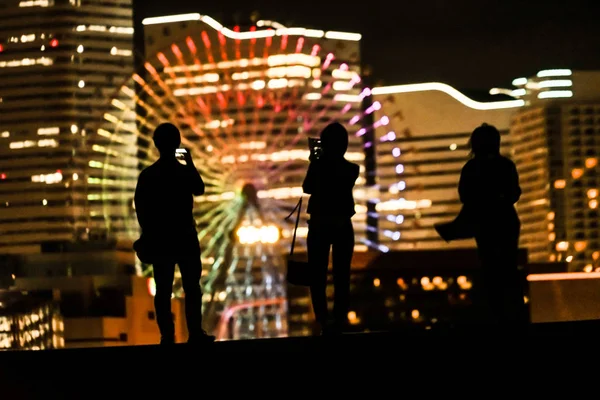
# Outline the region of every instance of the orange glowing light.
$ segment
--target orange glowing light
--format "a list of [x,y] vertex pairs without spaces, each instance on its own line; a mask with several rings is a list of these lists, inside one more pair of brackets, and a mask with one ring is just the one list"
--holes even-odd
[[597,164],[597,159],[595,158],[588,158],[587,160],[586,158],[585,164],[586,168],[590,168],[588,169],[594,168]]
[[578,168],[572,170],[572,177],[575,179],[579,179],[583,174],[583,170]]

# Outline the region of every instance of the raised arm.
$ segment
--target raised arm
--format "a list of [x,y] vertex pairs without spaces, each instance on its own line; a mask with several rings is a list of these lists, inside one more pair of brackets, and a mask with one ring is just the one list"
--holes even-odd
[[190,151],[185,153],[186,167],[190,177],[190,183],[191,191],[194,196],[199,196],[205,194],[205,184],[202,179],[200,175],[193,162],[192,157]]
[[304,193],[309,194],[313,194],[315,190],[318,186],[319,176],[319,169],[320,169],[318,165],[319,161],[315,160],[310,163],[302,186]]

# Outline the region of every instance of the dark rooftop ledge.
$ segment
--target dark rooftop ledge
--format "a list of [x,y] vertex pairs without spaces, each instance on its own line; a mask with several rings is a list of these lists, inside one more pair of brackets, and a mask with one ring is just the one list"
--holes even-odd
[[125,356],[129,361],[138,358],[142,360],[146,357],[153,358],[164,353],[185,357],[191,351],[216,353],[271,352],[305,352],[315,350],[346,350],[350,347],[356,351],[363,349],[392,351],[401,347],[406,351],[406,339],[422,343],[428,342],[435,346],[436,342],[443,343],[445,338],[460,341],[462,337],[470,341],[476,338],[519,337],[532,338],[557,337],[583,337],[600,334],[600,320],[541,323],[530,324],[524,331],[513,331],[473,324],[466,324],[458,326],[441,326],[435,329],[425,330],[418,328],[409,328],[396,331],[387,331],[363,333],[346,333],[340,336],[328,337],[315,336],[219,341],[193,348],[183,343],[168,347],[156,345],[126,346],[67,349],[40,351],[8,351],[0,352],[0,369],[7,364],[12,369],[21,363],[53,362],[59,358],[62,365],[69,365],[71,361],[76,362],[70,365],[80,365],[77,361],[93,359],[95,364],[111,363],[114,368],[119,369],[115,362]]
[[[413,379],[456,376],[465,379],[466,368],[472,370],[467,376],[489,373],[490,369],[504,369],[506,364],[516,360],[526,366],[528,377],[552,358],[552,366],[560,361],[575,362],[587,359],[589,350],[573,351],[573,343],[589,343],[597,338],[600,332],[600,320],[534,324],[528,327],[525,334],[504,333],[475,325],[427,330],[408,329],[401,332],[382,332],[345,334],[340,337],[298,337],[217,342],[195,349],[181,343],[168,348],[155,345],[38,351],[12,351],[0,352],[0,382],[3,398],[28,399],[136,398],[141,398],[143,392],[155,398],[157,390],[179,388],[183,375],[194,375],[193,379],[184,383],[198,391],[200,386],[216,384],[228,393],[238,390],[246,393],[252,385],[268,380],[281,387],[314,385],[315,369],[339,373],[342,369],[348,374],[376,374],[382,386],[395,386],[399,380],[411,381],[407,374],[416,374]],[[263,388],[268,392],[276,389],[269,384]],[[250,386],[240,384],[240,379],[251,382]],[[390,373],[395,377],[384,378],[379,375]],[[125,391],[135,396],[123,397]]]

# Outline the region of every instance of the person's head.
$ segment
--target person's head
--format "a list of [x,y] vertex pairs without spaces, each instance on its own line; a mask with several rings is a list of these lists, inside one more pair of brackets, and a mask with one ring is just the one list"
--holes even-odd
[[500,154],[500,133],[494,126],[484,123],[473,131],[470,138],[470,142],[471,152],[475,157],[495,155]]
[[321,133],[320,136],[324,155],[329,158],[342,158],[347,151],[349,138],[348,137],[348,132],[344,126],[337,121],[326,126]]
[[174,125],[170,123],[163,123],[158,126],[154,132],[153,137],[154,143],[157,148],[162,156],[175,156],[175,150],[180,146],[181,140],[181,136],[178,128]]

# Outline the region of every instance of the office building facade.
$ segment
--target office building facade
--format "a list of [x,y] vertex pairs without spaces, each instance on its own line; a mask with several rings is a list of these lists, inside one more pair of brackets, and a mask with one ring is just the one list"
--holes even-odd
[[457,189],[461,170],[468,159],[470,151],[468,143],[472,131],[484,122],[496,126],[502,134],[502,153],[510,157],[510,118],[513,112],[524,104],[523,100],[515,99],[485,102],[475,101],[452,87],[442,83],[426,83],[379,87],[373,88],[372,95],[379,113],[390,116],[389,125],[376,128],[376,176],[379,195],[373,216],[379,220],[378,238],[383,250],[419,250],[452,247],[474,247],[474,240],[463,240],[447,243],[433,229],[434,224],[452,220],[458,213],[461,207]]
[[133,29],[131,0],[35,0],[27,1],[9,0],[0,5],[0,76],[2,86],[0,105],[0,253],[17,255],[62,252],[67,244],[106,238],[103,208],[111,205],[100,201],[98,185],[102,173],[90,159],[90,154],[102,148],[102,137],[96,133],[103,128],[102,110],[114,93],[133,72]]
[[534,77],[514,79],[512,94],[525,101],[526,105],[513,114],[511,121],[511,133],[513,154],[519,171],[523,195],[517,206],[522,222],[521,245],[529,249],[530,259],[537,262],[558,261],[568,262],[570,271],[595,271],[600,257],[600,244],[598,222],[598,194],[600,189],[598,177],[598,158],[600,154],[600,73],[591,71],[574,71],[567,69],[540,70]]

